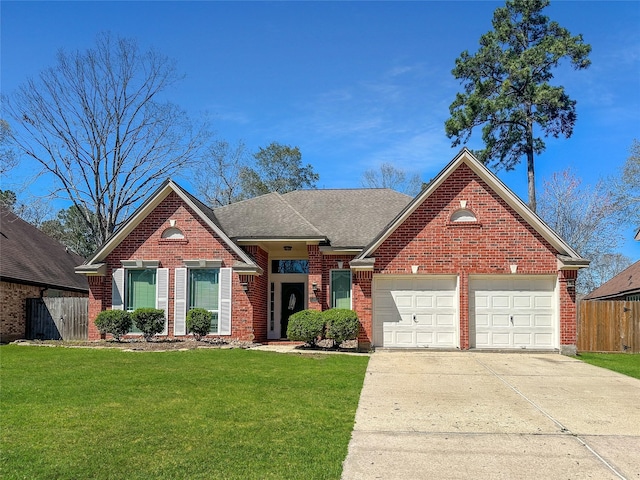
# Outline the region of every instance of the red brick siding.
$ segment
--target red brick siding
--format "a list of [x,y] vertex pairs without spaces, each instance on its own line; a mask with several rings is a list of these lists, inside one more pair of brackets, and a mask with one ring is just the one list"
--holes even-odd
[[2,281],[0,284],[0,341],[7,342],[25,338],[26,332],[26,299],[30,298],[49,297],[87,297],[86,293],[53,289],[47,289],[43,287]]
[[[517,274],[558,274],[556,250],[468,167],[463,164],[424,202],[398,227],[372,255],[375,259],[375,274],[411,274],[411,265],[419,265],[419,274],[454,274],[460,277],[460,342],[463,349],[469,348],[469,327],[468,276],[475,274],[510,274],[510,264],[518,264]],[[567,293],[565,283],[561,281],[561,344],[575,343],[575,297]],[[461,199],[467,201],[466,208],[475,214],[478,222],[466,223],[452,223],[449,218],[460,206]],[[365,328],[369,341],[373,338],[370,323],[369,328]],[[365,300],[364,310],[370,309],[370,300]]]
[[[112,274],[114,270],[121,267],[121,260],[158,260],[161,268],[169,268],[168,336],[173,336],[175,269],[184,266],[183,261],[190,259],[222,259],[222,267],[232,267],[238,257],[215,233],[203,220],[182,201],[178,195],[172,192],[109,254],[105,261],[107,265],[106,275],[102,287],[91,285],[92,297],[90,301],[90,324],[94,321],[98,311],[111,308],[112,288]],[[232,328],[231,337],[243,340],[253,340],[255,336],[253,319],[254,311],[250,297],[251,293],[243,290],[238,274],[234,273],[232,288]],[[169,220],[176,220],[175,226],[181,230],[185,238],[181,240],[161,239],[162,232],[170,226]],[[91,329],[90,338],[96,339],[97,330]],[[253,301],[259,301],[259,291]],[[101,300],[103,305],[97,306]]]

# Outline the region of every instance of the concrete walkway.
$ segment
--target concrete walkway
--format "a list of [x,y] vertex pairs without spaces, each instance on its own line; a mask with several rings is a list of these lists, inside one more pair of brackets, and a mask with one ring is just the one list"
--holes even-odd
[[357,412],[356,421],[343,471],[343,480],[382,479],[640,479],[640,381],[557,354],[515,354],[452,352],[400,352],[378,351],[371,356]]

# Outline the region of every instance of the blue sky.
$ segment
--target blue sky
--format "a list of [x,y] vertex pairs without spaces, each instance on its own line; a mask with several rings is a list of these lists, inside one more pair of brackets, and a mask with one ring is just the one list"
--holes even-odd
[[[300,147],[304,163],[311,163],[320,175],[319,188],[360,187],[362,172],[388,161],[429,181],[457,154],[442,127],[449,114],[448,108],[460,86],[450,73],[456,59],[463,50],[476,51],[479,37],[491,28],[492,11],[505,2],[476,1],[368,2],[19,2],[1,1],[1,77],[3,93],[9,93],[23,81],[54,62],[57,49],[83,49],[92,45],[98,32],[108,30],[122,36],[137,38],[142,48],[153,47],[175,59],[186,78],[166,95],[194,115],[209,113],[218,138],[234,143],[242,138],[252,152],[274,141]],[[595,183],[599,178],[614,175],[627,158],[633,138],[640,138],[640,1],[559,1],[555,0],[545,13],[574,34],[582,33],[586,42],[592,44],[592,65],[588,70],[575,72],[567,64],[555,72],[554,84],[563,85],[577,104],[578,119],[572,139],[548,139],[546,152],[536,159],[538,192],[545,177],[569,167],[586,183]],[[497,171],[500,178],[526,202],[526,172],[523,164],[513,172]],[[623,252],[635,259],[640,258],[640,242],[628,242]],[[13,180],[35,168],[24,161]],[[471,148],[480,146],[480,131],[473,135]],[[630,239],[634,231],[630,226],[625,233]],[[189,188],[188,180],[178,180]]]

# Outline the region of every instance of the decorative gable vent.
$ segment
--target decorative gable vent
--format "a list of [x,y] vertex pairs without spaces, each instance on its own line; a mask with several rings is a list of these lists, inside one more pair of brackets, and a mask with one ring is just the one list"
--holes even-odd
[[170,227],[163,231],[162,235],[160,236],[164,239],[170,239],[174,240],[184,239],[184,235],[182,231],[176,227]]
[[455,211],[451,216],[450,220],[452,223],[467,222],[477,222],[477,218],[473,212],[465,208]]

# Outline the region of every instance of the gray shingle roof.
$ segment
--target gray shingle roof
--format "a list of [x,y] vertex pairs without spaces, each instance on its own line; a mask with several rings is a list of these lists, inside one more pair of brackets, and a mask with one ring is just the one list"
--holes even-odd
[[316,228],[288,203],[283,198],[280,194],[275,192],[214,209],[214,213],[223,230],[232,238],[325,238],[324,234]]
[[350,247],[361,248],[369,243],[410,201],[411,197],[389,189],[334,189],[332,190],[300,190],[284,194],[272,193],[226,206],[217,208],[213,211],[220,225],[231,238],[327,238],[333,247]]
[[287,202],[319,230],[323,232],[330,240],[333,247],[365,247],[385,227],[389,224],[404,207],[411,201],[412,197],[389,189],[332,189],[328,190],[301,190],[288,193],[282,196]]
[[79,291],[88,291],[87,276],[74,274],[74,267],[84,262],[83,258],[69,251],[61,244],[36,228],[18,217],[9,210],[0,207],[0,277],[6,280],[13,280],[18,282]]

